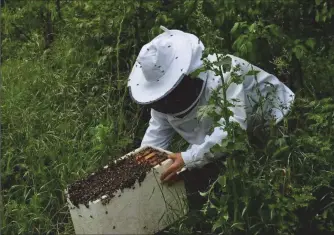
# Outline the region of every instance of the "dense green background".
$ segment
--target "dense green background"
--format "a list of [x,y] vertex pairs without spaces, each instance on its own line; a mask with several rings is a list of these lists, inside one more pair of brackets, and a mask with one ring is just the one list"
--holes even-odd
[[[206,46],[219,48],[219,52],[229,52],[244,58],[274,74],[297,93],[298,100],[283,135],[277,137],[260,151],[250,150],[248,159],[268,159],[264,162],[249,162],[242,166],[238,176],[226,176],[241,182],[246,179],[253,180],[254,185],[240,184],[238,195],[225,190],[231,200],[235,211],[229,210],[230,204],[216,203],[215,207],[220,213],[206,214],[207,223],[229,234],[244,230],[250,234],[260,233],[293,234],[321,234],[320,230],[333,231],[333,147],[334,43],[334,2],[330,0],[256,0],[252,1],[232,0],[138,0],[90,0],[82,1],[60,0],[19,1],[1,0],[1,54],[2,66],[1,109],[2,139],[1,178],[2,182],[1,231],[5,234],[49,233],[56,234],[72,234],[73,230],[63,193],[67,185],[97,167],[137,146],[146,127],[148,116],[147,110],[136,105],[130,100],[126,86],[127,77],[141,46],[160,33],[159,25],[184,30],[198,35]],[[282,169],[289,172],[289,186],[293,189],[289,199],[272,194],[279,183],[287,180],[271,174]],[[253,208],[245,207],[256,197],[261,198],[262,206],[252,202]],[[192,224],[185,223],[186,230],[191,231]],[[182,142],[175,142],[174,149],[179,148]],[[267,208],[263,214],[258,208]]]

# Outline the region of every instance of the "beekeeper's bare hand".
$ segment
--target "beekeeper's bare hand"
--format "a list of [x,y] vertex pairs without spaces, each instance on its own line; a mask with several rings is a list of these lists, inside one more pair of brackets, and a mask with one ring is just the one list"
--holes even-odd
[[164,183],[169,183],[169,184],[176,180],[178,177],[177,172],[181,170],[184,166],[185,164],[181,155],[181,153],[175,153],[177,154],[172,154],[167,157],[172,160],[173,160],[173,162],[171,166],[164,172],[162,174],[160,178],[160,180]]

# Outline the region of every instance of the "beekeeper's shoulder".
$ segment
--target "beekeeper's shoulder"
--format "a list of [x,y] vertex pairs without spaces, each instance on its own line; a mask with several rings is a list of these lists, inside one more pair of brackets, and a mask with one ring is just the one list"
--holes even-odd
[[240,65],[241,69],[244,70],[250,69],[252,65],[247,61],[243,59],[233,55],[229,54],[209,54],[207,58],[208,61],[212,63],[216,62],[217,60],[217,55],[220,56],[227,56],[231,58],[231,63],[232,67],[234,67],[238,65]]
[[259,71],[262,74],[267,72],[255,65],[243,59],[233,55],[228,54],[229,58],[230,56],[232,60],[232,66],[234,67],[239,65],[240,66],[240,70],[245,74],[249,72],[251,70]]

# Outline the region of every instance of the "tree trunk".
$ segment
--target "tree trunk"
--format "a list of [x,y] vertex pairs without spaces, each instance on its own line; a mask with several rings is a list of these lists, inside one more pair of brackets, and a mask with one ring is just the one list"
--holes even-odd
[[59,20],[62,20],[61,9],[60,0],[56,0],[56,8]]
[[[294,81],[294,85],[296,89],[296,90],[301,91],[304,87],[304,82],[303,73],[301,65],[301,63],[294,55],[292,58],[292,63],[294,70],[293,75]],[[292,80],[291,82],[293,82]]]
[[[40,9],[40,16],[42,20],[43,30],[45,45],[45,49],[48,49],[52,43],[54,39],[52,23],[51,14],[51,12],[47,7],[43,6]],[[48,0],[44,1],[47,2],[47,1]]]
[[5,5],[5,0],[1,0],[0,2],[0,6],[2,9]]
[[140,28],[140,22],[141,17],[140,14],[142,11],[142,0],[140,0],[138,9],[136,9],[136,19],[134,23],[135,30],[135,34],[136,42],[134,49],[134,54],[137,54],[140,49],[141,45]]
[[47,44],[46,44],[48,49],[49,48],[54,39],[53,30],[52,24],[51,13],[49,9],[47,9],[46,16],[46,30]]

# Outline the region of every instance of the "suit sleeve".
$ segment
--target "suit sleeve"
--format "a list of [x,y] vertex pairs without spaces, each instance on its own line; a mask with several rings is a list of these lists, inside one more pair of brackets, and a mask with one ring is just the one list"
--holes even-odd
[[[268,114],[276,119],[276,123],[282,120],[287,113],[294,99],[294,95],[289,88],[288,88],[274,76],[251,64],[237,57],[232,56],[232,65],[241,65],[241,69],[240,73],[246,77],[243,83],[239,84],[232,83],[227,90],[227,97],[230,102],[235,104],[235,107],[230,107],[230,109],[233,113],[229,121],[238,123],[242,129],[247,130],[247,113],[252,111],[246,109],[251,105],[248,100],[249,94],[253,95],[253,100],[259,98],[254,96],[255,92],[254,89],[257,79],[262,95],[266,96],[271,89],[275,94],[279,104],[285,104],[288,108],[279,109],[275,104],[271,106],[266,104],[268,110],[269,110]],[[207,135],[203,143],[199,145],[194,145],[186,151],[181,153],[184,161],[187,168],[201,167],[211,161],[215,156],[209,151],[214,145],[222,143],[228,134],[225,130],[225,120],[222,118],[219,122],[219,126],[215,128],[211,135]],[[255,79],[255,75],[245,75],[252,69],[259,71]],[[227,82],[229,78],[229,72],[224,75],[224,81]],[[215,60],[212,57],[208,60]],[[267,86],[269,82],[271,85]]]
[[151,108],[151,118],[149,122],[149,125],[146,131],[141,144],[141,147],[146,146],[158,147],[163,149],[167,149],[169,146],[171,140],[175,132],[173,128],[168,121],[164,115],[155,111]]
[[[225,119],[221,118],[219,122],[219,126],[215,127],[211,135],[207,135],[203,143],[199,145],[192,145],[191,148],[186,151],[181,153],[183,159],[187,168],[201,167],[210,162],[215,157],[210,151],[211,148],[217,144],[221,144],[227,136],[228,134],[225,130]],[[244,102],[244,93],[242,84],[232,84],[228,90],[229,99],[238,100],[236,107],[231,107],[230,110],[235,114],[230,117],[229,121],[238,123],[244,131],[247,127],[246,120],[246,112],[243,106]]]

